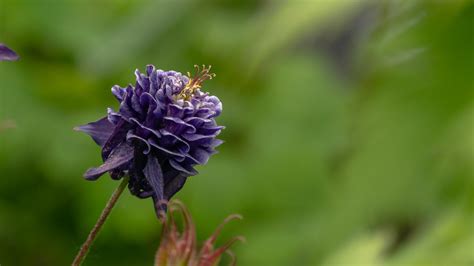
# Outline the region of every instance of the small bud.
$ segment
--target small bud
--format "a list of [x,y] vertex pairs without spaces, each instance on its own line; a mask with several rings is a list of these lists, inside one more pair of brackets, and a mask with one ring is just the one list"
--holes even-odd
[[[196,233],[194,224],[188,210],[182,202],[173,199],[168,206],[169,210],[168,218],[164,221],[163,226],[160,245],[155,256],[155,266],[181,265],[186,266],[212,266],[218,264],[223,254],[226,253],[230,255],[232,259],[230,265],[235,265],[236,261],[235,256],[228,249],[237,241],[244,241],[244,238],[240,236],[232,238],[220,247],[215,248],[214,244],[224,225],[232,220],[243,218],[239,215],[231,215],[225,219],[223,223],[217,227],[215,231],[203,244],[199,250],[196,243]],[[174,217],[175,212],[181,213],[183,220],[182,230],[180,230]]]

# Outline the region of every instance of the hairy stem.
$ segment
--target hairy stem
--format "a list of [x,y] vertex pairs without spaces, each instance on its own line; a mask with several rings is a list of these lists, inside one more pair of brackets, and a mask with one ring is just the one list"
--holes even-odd
[[125,176],[120,184],[113,193],[103,210],[99,218],[94,226],[90,232],[86,240],[81,247],[72,264],[74,266],[78,266],[82,263],[99,232],[105,222],[120,196],[126,187],[130,178]]

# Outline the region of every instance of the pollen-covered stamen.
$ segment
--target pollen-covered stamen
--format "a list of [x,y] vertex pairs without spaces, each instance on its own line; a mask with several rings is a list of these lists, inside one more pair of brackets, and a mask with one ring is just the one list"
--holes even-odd
[[179,94],[178,93],[177,99],[179,99],[190,100],[190,99],[197,89],[201,88],[201,84],[206,80],[211,79],[217,75],[215,74],[210,72],[211,68],[211,66],[207,67],[204,65],[202,65],[202,69],[197,65],[193,65],[196,70],[196,71],[193,77],[188,71],[188,73],[189,81]]

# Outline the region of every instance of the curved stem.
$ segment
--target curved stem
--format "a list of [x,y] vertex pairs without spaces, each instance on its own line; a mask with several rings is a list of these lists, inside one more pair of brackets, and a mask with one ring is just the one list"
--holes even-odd
[[125,176],[120,184],[113,193],[103,210],[99,218],[94,226],[90,232],[86,240],[81,247],[72,264],[73,266],[77,266],[81,265],[87,254],[92,244],[100,230],[120,196],[126,187],[130,178]]

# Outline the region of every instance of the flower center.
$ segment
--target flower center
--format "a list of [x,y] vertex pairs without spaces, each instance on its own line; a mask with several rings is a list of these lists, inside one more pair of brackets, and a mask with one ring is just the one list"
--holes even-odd
[[211,66],[207,67],[204,65],[202,65],[202,69],[197,65],[193,65],[196,70],[196,71],[193,77],[189,72],[187,74],[189,78],[188,82],[182,90],[177,96],[177,100],[179,99],[190,100],[196,91],[197,89],[201,88],[202,83],[206,80],[211,79],[217,75],[213,73],[210,73]]

